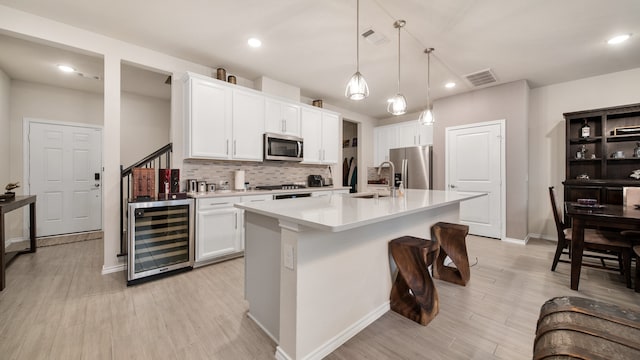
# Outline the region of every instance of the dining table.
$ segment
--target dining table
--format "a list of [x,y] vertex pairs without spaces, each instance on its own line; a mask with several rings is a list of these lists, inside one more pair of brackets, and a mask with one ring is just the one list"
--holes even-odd
[[621,205],[607,204],[585,205],[574,202],[567,201],[565,204],[565,211],[572,221],[571,256],[571,290],[578,290],[582,264],[584,245],[584,232],[585,228],[610,228],[622,230],[633,229],[637,230],[640,229],[640,207],[633,205]]

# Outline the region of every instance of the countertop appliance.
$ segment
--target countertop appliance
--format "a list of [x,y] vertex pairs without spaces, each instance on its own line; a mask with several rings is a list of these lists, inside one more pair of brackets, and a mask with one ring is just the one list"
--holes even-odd
[[131,285],[141,281],[150,276],[192,269],[194,259],[194,210],[193,199],[183,199],[179,200],[132,202],[128,203],[128,239],[127,284]]
[[308,178],[308,186],[311,187],[320,187],[324,186],[324,180],[322,176],[320,175],[309,175]]
[[299,162],[303,160],[303,139],[299,137],[295,136],[270,133],[264,133],[264,160],[296,161]]
[[396,173],[394,175],[396,188],[401,180],[405,189],[433,189],[432,164],[432,145],[425,146],[416,146],[403,148],[391,149],[389,159],[395,166]]

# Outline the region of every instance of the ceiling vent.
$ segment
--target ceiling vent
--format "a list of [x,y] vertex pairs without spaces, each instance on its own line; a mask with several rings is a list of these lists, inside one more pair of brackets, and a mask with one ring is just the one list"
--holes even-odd
[[372,28],[368,28],[363,32],[361,34],[362,37],[370,43],[374,45],[380,45],[389,42],[389,39],[382,34],[376,33]]
[[495,75],[492,70],[488,68],[480,71],[465,75],[463,76],[475,87],[477,87],[497,82],[497,79]]

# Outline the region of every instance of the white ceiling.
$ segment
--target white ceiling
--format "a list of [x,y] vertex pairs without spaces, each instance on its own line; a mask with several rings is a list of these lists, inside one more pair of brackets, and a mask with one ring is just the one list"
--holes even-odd
[[[474,89],[461,76],[488,68],[493,70],[500,84],[526,78],[532,88],[576,79],[640,67],[640,0],[630,0],[361,0],[360,31],[372,28],[389,39],[383,45],[374,45],[365,40],[360,43],[360,70],[369,84],[372,96],[360,102],[348,101],[343,95],[346,82],[355,71],[355,0],[286,0],[184,1],[160,0],[151,1],[17,0],[0,0],[2,4],[212,67],[224,67],[228,72],[250,79],[265,76],[300,87],[303,95],[378,118],[386,117],[386,99],[395,94],[397,83],[397,31],[392,24],[397,18],[408,21],[402,32],[401,92],[406,96],[410,111],[417,111],[426,105],[426,55],[422,52],[427,46],[436,48],[431,69],[431,96],[435,99]],[[605,44],[608,38],[619,33],[635,34],[628,42],[616,47]],[[259,49],[248,48],[245,41],[252,36],[260,37],[264,45]],[[459,85],[452,90],[442,87],[448,81],[454,81]]]

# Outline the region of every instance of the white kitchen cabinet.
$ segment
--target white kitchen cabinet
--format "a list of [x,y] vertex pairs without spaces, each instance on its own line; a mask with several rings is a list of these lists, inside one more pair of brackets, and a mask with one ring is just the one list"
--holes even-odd
[[240,202],[240,197],[226,197],[224,198],[206,198],[197,200],[196,239],[196,264],[215,260],[215,259],[236,253],[240,253],[243,249],[243,211],[234,207],[234,204]]
[[338,163],[338,157],[339,147],[341,146],[340,135],[340,120],[337,114],[325,112],[323,110],[322,117],[322,148],[323,152],[322,163],[327,164],[334,164]]
[[331,196],[332,195],[332,191],[315,191],[311,193],[311,197],[327,197],[327,198]]
[[264,127],[265,109],[264,96],[256,92],[234,89],[233,92],[233,123],[232,132],[233,136],[231,154],[232,159],[238,160],[263,161],[263,139]]
[[382,126],[374,128],[374,166],[378,166],[381,162],[389,160],[389,149],[422,145],[429,145],[433,143],[433,126],[419,124],[417,120],[413,120],[405,122],[389,125]]
[[393,125],[397,127],[397,147],[403,147],[423,145],[428,145],[432,144],[432,133],[433,125],[425,125],[419,124],[417,120],[413,121],[404,122]]
[[225,159],[229,158],[229,143],[232,132],[232,89],[223,84],[202,77],[189,76],[185,85],[186,92],[185,97],[185,143],[186,147],[184,155],[188,158],[202,158]]
[[374,128],[374,166],[378,166],[381,162],[389,160],[389,149],[397,147],[397,128],[393,126],[381,126]]
[[265,126],[266,132],[290,135],[300,136],[300,106],[296,104],[266,97],[265,100]]
[[313,197],[329,197],[332,195],[349,194],[349,189],[342,189],[338,190],[334,190],[316,191],[312,192],[311,195]]
[[338,161],[339,148],[340,144],[339,138],[340,134],[339,129],[340,124],[338,115],[334,113],[325,111],[308,108],[303,108],[301,112],[301,134],[304,141],[304,154],[303,163],[324,164],[336,164]]

